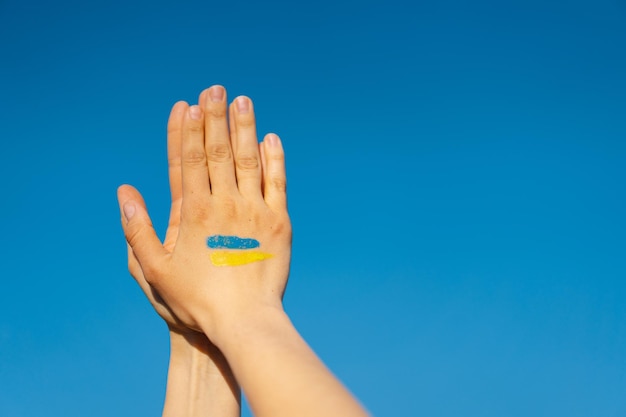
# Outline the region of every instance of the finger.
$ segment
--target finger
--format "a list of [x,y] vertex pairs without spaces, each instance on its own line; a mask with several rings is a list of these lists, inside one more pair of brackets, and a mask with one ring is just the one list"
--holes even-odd
[[193,203],[198,197],[210,194],[210,190],[206,157],[204,146],[204,123],[202,110],[199,106],[195,105],[189,107],[185,113],[183,121],[182,134],[182,153],[181,158],[182,170],[182,191],[184,204],[188,203]]
[[144,293],[149,299],[152,303],[152,288],[146,280],[142,269],[129,243],[127,241],[128,267],[129,271],[131,275],[136,282]]
[[161,262],[167,253],[161,244],[155,232],[148,214],[144,207],[142,198],[138,191],[132,187],[127,185],[123,185],[118,190],[118,199],[121,210],[123,214],[122,219],[122,225],[126,239],[136,257],[147,280],[155,277],[149,272],[159,270],[158,266]]
[[131,275],[135,280],[139,282],[139,278],[146,280],[143,276],[143,272],[139,263],[135,255],[127,241],[128,266],[129,271]]
[[262,144],[264,164],[263,174],[264,198],[268,206],[276,211],[284,211],[287,209],[286,188],[286,176],[284,152],[280,138],[274,134],[266,135]]
[[261,168],[259,150],[253,106],[251,100],[244,96],[240,96],[235,101],[234,111],[235,117],[236,142],[235,153],[235,162],[237,183],[240,193],[245,197],[253,199],[262,197],[261,190]]
[[[143,288],[141,281],[145,281],[144,275],[140,265],[131,247],[127,241],[128,264],[128,268],[131,275]],[[129,188],[124,190],[122,198],[125,199],[131,199],[142,206],[147,212],[147,210],[144,200],[140,193],[137,192],[133,189]],[[124,214],[121,205],[120,208],[120,213],[122,217],[122,221],[125,222]]]
[[206,95],[208,91],[208,89],[205,89],[200,93],[198,101],[198,105],[202,106],[206,99]]
[[178,236],[180,228],[182,208],[182,198],[173,202],[170,209],[170,217],[164,241],[163,246],[167,251],[171,253],[174,249]]
[[[132,277],[138,282],[141,280],[145,281],[144,275],[140,265],[129,243],[127,243],[128,269]],[[142,196],[138,192],[134,192],[134,190],[129,188],[129,189],[124,190],[121,198],[117,197],[120,201],[129,199],[133,199],[137,204],[141,204],[145,209],[145,203]],[[123,224],[126,221],[122,207],[120,203],[120,212]]]
[[184,116],[189,106],[186,102],[180,101],[175,104],[171,111],[168,123],[167,136],[167,146],[168,158],[169,178],[172,204],[171,205],[169,222],[163,246],[171,252],[178,233],[178,227],[180,223],[180,211],[182,200],[182,174],[181,165],[182,143],[182,128]]
[[150,298],[151,292],[151,286],[146,280],[140,265],[130,245],[127,243],[128,250],[129,270],[131,275],[140,287],[144,294]]
[[265,181],[267,169],[267,164],[265,152],[265,140],[260,143],[259,144],[259,151],[261,163],[261,189],[263,193],[264,195],[265,193]]
[[237,135],[235,121],[235,110],[234,108],[235,104],[233,101],[229,106],[229,112],[228,116],[231,147],[234,155],[237,151],[236,144],[237,146]]
[[182,186],[181,165],[182,143],[182,132],[184,116],[190,106],[185,101],[179,101],[172,108],[168,122],[167,133],[167,147],[170,188],[172,201],[182,199]]
[[[158,314],[169,324],[178,322],[178,320],[170,309],[153,287],[149,284],[144,275],[134,254],[130,245],[128,245],[129,261],[129,268],[133,277],[148,300],[155,309]],[[138,270],[139,272],[135,274],[132,271],[130,263],[131,261]]]
[[211,189],[212,195],[217,195],[234,192],[237,189],[233,161],[233,153],[231,147],[227,117],[227,110],[226,91],[222,86],[215,85],[210,88],[203,93],[204,97],[203,107],[205,118],[205,144]]

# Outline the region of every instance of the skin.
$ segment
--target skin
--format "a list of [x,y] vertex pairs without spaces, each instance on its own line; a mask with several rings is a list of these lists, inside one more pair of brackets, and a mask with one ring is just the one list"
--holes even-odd
[[[132,186],[124,185],[118,191],[124,231],[131,250],[143,274],[145,285],[158,293],[179,324],[203,332],[223,354],[247,396],[254,414],[261,417],[302,416],[366,416],[366,411],[323,364],[294,328],[282,306],[282,299],[289,273],[291,242],[291,227],[287,210],[284,153],[280,139],[274,134],[267,134],[262,143],[258,143],[253,105],[249,97],[239,97],[227,108],[225,93],[222,87],[214,86],[201,96],[201,105],[186,108],[182,124],[180,222],[174,244],[167,247],[158,240],[140,195]],[[257,239],[261,244],[260,249],[274,256],[268,259],[239,266],[216,266],[210,261],[211,249],[207,247],[207,236],[230,235]]]
[[[170,359],[163,417],[198,417],[202,416],[229,417],[236,417],[240,415],[240,389],[229,366],[221,352],[208,339],[203,333],[187,328],[174,314],[159,295],[147,282],[132,248],[128,244],[128,266],[131,273],[156,311],[167,323],[170,336]],[[173,105],[168,123],[168,153],[171,200],[170,218],[163,247],[170,252],[175,246],[180,226],[182,199],[182,180],[181,163],[183,118],[189,106],[184,101]],[[145,209],[145,204],[142,198],[131,189],[120,190],[120,196],[132,199]],[[199,99],[203,102],[203,94]]]

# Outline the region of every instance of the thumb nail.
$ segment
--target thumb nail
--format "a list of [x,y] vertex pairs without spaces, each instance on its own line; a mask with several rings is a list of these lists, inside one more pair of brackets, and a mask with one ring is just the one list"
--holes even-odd
[[127,220],[130,220],[135,214],[136,213],[136,209],[135,205],[131,202],[126,202],[123,206],[123,213]]

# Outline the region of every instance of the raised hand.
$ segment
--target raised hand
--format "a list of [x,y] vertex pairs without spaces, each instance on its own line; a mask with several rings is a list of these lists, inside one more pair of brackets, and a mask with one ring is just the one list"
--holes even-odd
[[[164,319],[170,330],[170,360],[163,416],[189,417],[202,416],[237,417],[240,413],[240,390],[231,370],[222,353],[208,339],[202,332],[198,332],[185,326],[147,281],[140,265],[130,245],[128,245],[128,266],[131,274],[140,286],[157,313]],[[170,187],[172,200],[168,227],[163,245],[164,249],[171,252],[176,244],[180,228],[182,197],[182,180],[181,163],[182,141],[182,123],[189,106],[184,102],[178,102],[173,106],[168,123],[168,152]],[[145,210],[145,204],[140,194],[133,187],[121,187],[119,193],[120,201],[133,201]],[[202,103],[206,91],[199,97]]]
[[256,416],[260,417],[367,416],[366,411],[328,370],[297,332],[282,308],[282,298],[288,278],[291,246],[291,228],[286,205],[286,180],[283,148],[277,135],[269,134],[258,144],[252,101],[246,97],[238,97],[227,111],[225,90],[214,86],[201,99],[201,105],[185,108],[182,125],[181,168],[182,197],[178,235],[172,247],[167,247],[159,242],[138,192],[129,186],[120,186],[119,197],[125,235],[143,273],[146,283],[155,288],[181,323],[190,328],[202,330],[224,355],[243,389]]
[[[262,143],[258,144],[253,104],[248,97],[238,97],[227,110],[225,90],[219,86],[214,86],[202,95],[200,105],[187,107],[183,102],[174,106],[170,123],[168,147],[172,196],[172,209],[167,236],[162,245],[153,228],[141,195],[131,186],[120,186],[118,197],[123,214],[122,224],[130,247],[129,266],[135,277],[162,316],[174,324],[202,330],[212,339],[218,324],[230,322],[243,314],[254,314],[257,308],[269,307],[282,309],[282,297],[289,272],[291,229],[286,207],[284,154],[280,140],[275,134],[268,134]],[[151,291],[152,287],[163,297],[164,302]],[[180,154],[180,181],[177,167]],[[176,137],[183,139],[178,149]]]
[[[182,146],[182,125],[184,116],[189,106],[182,101],[175,104],[172,108],[168,122],[167,133],[169,172],[171,200],[170,216],[166,236],[162,247],[171,252],[176,242],[180,225],[182,198],[181,154]],[[189,330],[175,315],[159,295],[147,282],[137,258],[130,245],[127,242],[128,254],[128,270],[139,285],[157,313],[163,318],[171,329],[184,333]],[[133,201],[146,211],[146,205],[141,195],[132,187],[120,187],[118,194],[119,201]],[[125,223],[122,211],[122,222]]]

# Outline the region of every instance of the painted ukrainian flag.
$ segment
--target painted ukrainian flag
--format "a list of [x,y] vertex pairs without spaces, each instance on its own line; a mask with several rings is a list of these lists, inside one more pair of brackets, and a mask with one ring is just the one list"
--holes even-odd
[[254,249],[261,247],[259,241],[251,238],[243,238],[236,236],[212,235],[207,240],[208,247],[212,249],[218,249],[211,252],[210,259],[214,266],[237,266],[264,260],[272,257],[273,255],[268,253],[262,252]]

